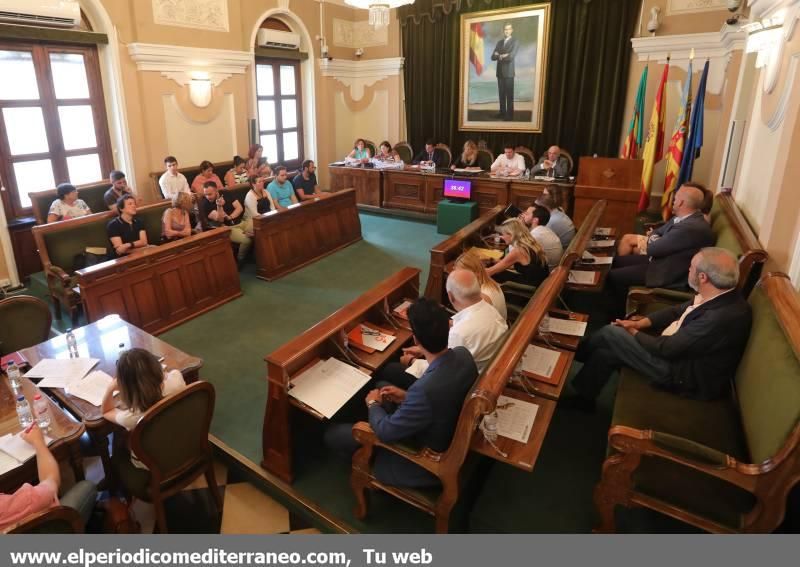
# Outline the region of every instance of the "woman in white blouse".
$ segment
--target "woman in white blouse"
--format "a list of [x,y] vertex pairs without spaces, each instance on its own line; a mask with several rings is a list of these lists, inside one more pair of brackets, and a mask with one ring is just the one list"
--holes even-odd
[[507,310],[505,297],[498,283],[493,280],[488,274],[482,262],[477,254],[467,251],[457,258],[454,267],[456,269],[464,269],[474,273],[478,281],[481,288],[481,293],[484,300],[495,307],[503,320],[507,320]]
[[89,206],[82,200],[78,198],[78,191],[76,187],[68,183],[63,183],[57,186],[57,192],[58,198],[52,203],[47,216],[47,223],[76,218],[91,214]]

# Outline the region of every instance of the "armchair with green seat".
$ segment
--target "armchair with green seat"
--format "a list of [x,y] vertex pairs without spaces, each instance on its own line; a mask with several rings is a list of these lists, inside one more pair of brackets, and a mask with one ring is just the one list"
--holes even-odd
[[32,296],[13,296],[0,301],[0,321],[4,321],[0,328],[0,356],[12,353],[21,349],[33,346],[47,340],[50,335],[52,319],[49,307],[44,301]]

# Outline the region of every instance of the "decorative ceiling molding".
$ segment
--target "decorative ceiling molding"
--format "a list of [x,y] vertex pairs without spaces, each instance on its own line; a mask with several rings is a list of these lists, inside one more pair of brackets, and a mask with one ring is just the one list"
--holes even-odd
[[726,69],[733,53],[744,49],[746,42],[746,33],[731,26],[724,25],[720,32],[672,35],[632,38],[632,47],[640,62],[649,61],[664,64],[669,56],[671,65],[687,71],[691,52],[694,48],[695,56],[693,70],[698,72],[706,59],[710,60],[707,90],[714,94],[719,94],[724,86]]
[[713,11],[726,10],[727,0],[668,0],[667,9],[667,16]]
[[404,57],[368,60],[357,60],[321,59],[319,63],[322,76],[333,78],[349,88],[351,98],[356,102],[364,96],[364,89],[373,85],[379,81],[391,76],[399,75],[403,68]]
[[227,0],[152,0],[153,16],[155,24],[184,27],[223,32],[229,32],[229,22]]
[[128,45],[128,52],[140,71],[155,71],[183,86],[198,76],[209,79],[215,87],[233,75],[244,74],[253,61],[253,52],[248,52],[201,48],[197,48],[157,44],[133,43]]

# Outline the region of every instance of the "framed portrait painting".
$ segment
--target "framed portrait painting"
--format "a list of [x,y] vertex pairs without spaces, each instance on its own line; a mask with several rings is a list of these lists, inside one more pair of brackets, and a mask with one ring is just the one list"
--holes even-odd
[[460,23],[460,85],[459,130],[541,132],[550,20],[550,4],[532,4],[518,7],[461,14]]

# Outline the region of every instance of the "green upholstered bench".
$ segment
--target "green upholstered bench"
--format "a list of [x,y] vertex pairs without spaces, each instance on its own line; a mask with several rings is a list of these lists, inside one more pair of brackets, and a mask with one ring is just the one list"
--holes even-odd
[[[108,181],[102,181],[96,183],[77,186],[79,198],[85,202],[93,213],[101,213],[109,210],[104,201],[105,192],[112,186]],[[34,215],[38,224],[46,224],[48,213],[51,205],[58,197],[56,188],[51,190],[30,193],[29,196],[31,200]]]
[[[117,214],[106,209],[105,211],[70,220],[35,226],[33,233],[47,280],[56,318],[61,319],[61,303],[63,302],[70,312],[73,326],[77,326],[78,308],[81,302],[74,277],[76,256],[84,252],[87,247],[107,248],[108,242],[106,226]],[[137,216],[143,223],[148,236],[148,243],[159,244],[161,237],[163,211],[171,205],[168,200],[155,203],[138,208]]]
[[[213,171],[224,184],[224,175],[234,166],[232,161],[214,162]],[[179,172],[184,174],[190,187],[195,177],[201,172],[200,165],[179,168]],[[164,170],[149,173],[155,196],[163,195],[158,182],[165,170]]]
[[768,274],[748,297],[753,313],[752,331],[728,398],[710,402],[691,400],[651,388],[645,379],[627,368],[621,372],[608,439],[609,447],[600,482],[595,489],[595,504],[600,517],[599,532],[614,532],[614,510],[617,505],[647,507],[705,530],[720,533],[773,531],[783,520],[788,493],[800,477],[800,298],[785,274]]
[[[729,192],[722,192],[715,196],[710,216],[712,229],[716,237],[716,246],[724,248],[734,253],[739,259],[740,279],[737,287],[746,298],[759,280],[763,266],[768,256]],[[634,287],[629,292],[626,313],[635,312],[646,315],[666,306],[682,303],[692,298],[694,294],[690,292],[656,288]]]

